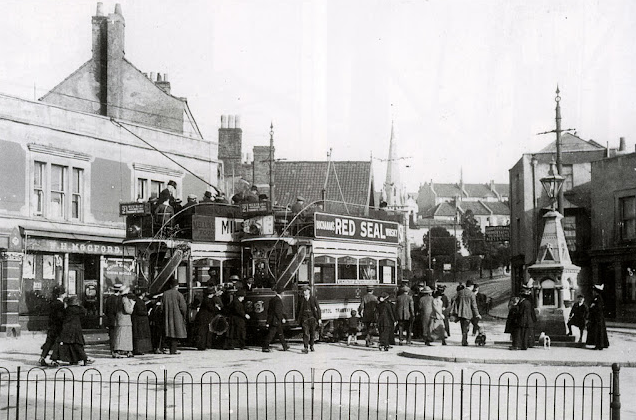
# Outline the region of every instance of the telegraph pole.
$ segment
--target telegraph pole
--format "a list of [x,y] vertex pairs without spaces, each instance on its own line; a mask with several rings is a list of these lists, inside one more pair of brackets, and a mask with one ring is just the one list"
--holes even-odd
[[270,129],[270,138],[269,161],[269,180],[270,200],[270,204],[273,208],[275,202],[274,179],[273,167],[274,159],[273,154],[274,150],[273,135],[274,134],[273,127],[273,122],[271,122]]

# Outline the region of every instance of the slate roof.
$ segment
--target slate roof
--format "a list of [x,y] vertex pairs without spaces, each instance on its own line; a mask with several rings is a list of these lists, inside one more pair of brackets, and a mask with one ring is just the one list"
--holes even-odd
[[482,202],[483,205],[491,210],[493,215],[510,215],[510,209],[507,203],[496,201],[498,202]]
[[[604,150],[605,148],[593,140],[588,141],[584,140],[577,136],[569,133],[564,133],[561,137],[561,152],[572,152],[589,151]],[[540,151],[539,153],[556,153],[556,139]]]
[[[344,197],[344,201],[349,204],[349,211],[353,214],[364,214],[373,200],[373,173],[370,161],[343,161],[331,162],[331,167],[327,161],[279,161],[274,165],[276,202],[280,205],[292,205],[300,194],[305,200],[305,204],[321,200],[323,188],[328,175],[326,190],[327,210],[332,211],[338,211],[331,207],[330,201],[342,202]],[[326,173],[329,166],[329,174]]]
[[464,213],[470,209],[474,215],[481,215],[488,216],[492,214],[489,208],[485,206],[485,204],[480,201],[476,201],[468,202],[470,201],[459,202],[458,206],[461,212]]
[[[491,191],[489,184],[464,184],[464,192],[462,192],[458,184],[433,183],[433,188],[438,197],[455,197],[455,196],[483,198],[496,197],[496,194]],[[502,197],[509,197],[509,184],[494,184],[494,188]]]
[[443,202],[427,210],[424,217],[443,216],[448,217],[453,217],[455,214],[455,207],[451,203]]

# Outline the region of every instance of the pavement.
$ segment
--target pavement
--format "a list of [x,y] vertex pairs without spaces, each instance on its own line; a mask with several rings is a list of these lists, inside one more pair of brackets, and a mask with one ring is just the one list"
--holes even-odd
[[[487,344],[482,347],[474,345],[474,336],[469,335],[469,347],[460,346],[461,336],[458,323],[451,324],[451,336],[447,339],[448,345],[443,347],[439,341],[430,346],[425,346],[422,342],[414,341],[412,345],[394,346],[391,350],[392,356],[436,362],[513,365],[560,366],[564,367],[607,366],[617,363],[624,367],[636,367],[636,329],[620,327],[608,327],[610,347],[601,351],[583,347],[562,347],[556,345],[549,349],[537,347],[522,351],[509,350],[509,335],[503,333],[504,321],[487,315],[481,323],[487,336]],[[34,365],[37,360],[39,349],[45,338],[43,333],[23,332],[21,337],[0,339],[0,366],[9,369],[18,365],[28,367]],[[86,350],[90,357],[108,360],[108,365],[126,363],[126,359],[109,359],[108,336],[103,330],[85,331]],[[336,354],[349,351],[369,353],[364,355],[377,360],[380,355],[390,355],[383,352],[378,352],[376,339],[376,346],[369,348],[365,348],[363,340],[358,340],[358,345],[349,347],[344,343],[319,343],[317,347],[329,346],[329,353]],[[244,352],[238,351],[223,354],[236,361],[267,359],[257,346]],[[148,355],[134,358],[136,363],[143,365],[149,363],[172,364],[169,355]],[[191,355],[196,360],[198,353],[192,349],[184,349],[184,355]],[[297,342],[292,345],[292,350],[301,348],[301,344]]]

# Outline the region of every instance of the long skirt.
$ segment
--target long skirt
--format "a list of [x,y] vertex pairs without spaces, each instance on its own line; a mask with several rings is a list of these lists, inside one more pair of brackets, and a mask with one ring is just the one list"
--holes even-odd
[[133,342],[133,351],[137,353],[150,353],[153,349],[151,338],[150,324],[149,323],[148,317],[139,316],[132,318],[133,326],[132,324]]
[[114,343],[113,345],[114,351],[118,351],[133,352],[133,338],[132,325],[124,325],[122,326],[116,326],[114,332]]
[[52,355],[50,360],[57,361],[64,361],[68,362],[72,364],[76,364],[80,361],[86,360],[87,358],[84,348],[83,344],[71,343],[57,343],[54,347]]

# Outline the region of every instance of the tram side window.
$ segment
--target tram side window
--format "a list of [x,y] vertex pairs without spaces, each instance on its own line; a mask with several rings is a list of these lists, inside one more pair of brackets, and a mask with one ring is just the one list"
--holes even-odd
[[377,265],[377,261],[371,258],[361,258],[359,265],[359,279],[364,280],[378,280]]
[[338,279],[349,280],[357,280],[358,268],[357,259],[351,257],[345,256],[347,257],[338,257]]
[[222,280],[225,284],[230,282],[230,276],[236,275],[240,277],[240,268],[241,264],[240,259],[231,259],[229,260],[223,261],[223,275]]
[[309,278],[308,259],[305,259],[299,268],[296,276],[297,280],[297,283],[300,285],[309,283]]
[[396,284],[396,263],[392,260],[384,259],[379,261],[380,270],[379,275],[380,273],[380,284]]
[[326,256],[319,256],[314,258],[314,279],[315,283],[335,283],[335,266],[336,260],[334,257]]

